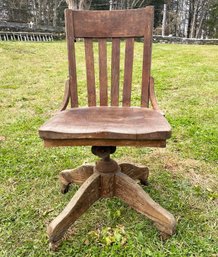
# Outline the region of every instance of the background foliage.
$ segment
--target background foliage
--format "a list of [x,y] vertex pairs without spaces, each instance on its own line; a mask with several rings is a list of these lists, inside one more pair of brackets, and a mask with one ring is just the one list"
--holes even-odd
[[[217,18],[218,10],[218,2],[214,0],[136,0],[65,0],[69,3],[70,1],[73,9],[96,9],[100,10],[117,9],[121,9],[140,8],[149,5],[153,5],[155,8],[155,34],[161,34],[161,28],[163,12],[163,4],[167,4],[166,27],[166,35],[170,35],[182,37],[199,38],[214,38],[218,37],[218,22]],[[67,3],[63,0],[0,0],[0,26],[3,21],[21,23],[25,23],[34,22],[33,30],[37,30],[41,26],[45,26],[48,30],[51,27],[57,30],[63,29],[64,23],[64,9],[67,8]]]

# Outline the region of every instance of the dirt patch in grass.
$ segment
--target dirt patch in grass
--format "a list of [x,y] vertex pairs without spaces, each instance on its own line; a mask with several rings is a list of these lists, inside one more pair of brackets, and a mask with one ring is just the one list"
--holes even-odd
[[183,177],[187,179],[194,186],[198,185],[199,186],[206,189],[214,189],[218,187],[218,182],[216,178],[216,168],[212,165],[200,160],[191,159],[184,159],[180,157],[175,153],[172,152],[167,149],[157,149],[152,151],[146,155],[142,158],[142,154],[139,154],[140,158],[135,158],[130,155],[126,158],[127,157],[122,157],[119,159],[119,163],[123,163],[128,162],[136,165],[137,166],[147,166],[153,175],[161,170],[169,171],[173,177]]
[[153,165],[155,164],[155,159],[157,163],[158,162],[156,165],[161,165],[163,169],[164,169],[172,173],[173,176],[182,176],[189,180],[189,182],[193,185],[198,185],[202,187],[203,188],[216,188],[218,187],[218,183],[216,177],[216,169],[214,166],[199,160],[189,159],[185,159],[179,158],[179,156],[174,153],[167,151],[169,150],[162,149],[158,149],[154,151],[148,156],[148,157]]
[[3,136],[0,136],[0,142],[5,141],[7,139]]

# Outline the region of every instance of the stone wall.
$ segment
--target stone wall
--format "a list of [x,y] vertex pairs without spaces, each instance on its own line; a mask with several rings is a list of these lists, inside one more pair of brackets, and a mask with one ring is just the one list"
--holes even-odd
[[[3,41],[14,40],[29,41],[30,38],[32,42],[33,41],[42,41],[40,40],[44,38],[44,35],[46,39],[47,37],[56,40],[61,40],[65,39],[65,34],[63,30],[60,26],[60,30],[54,30],[54,28],[50,27],[45,27],[41,26],[36,29],[32,28],[28,28],[27,24],[22,24],[20,23],[14,30],[14,22],[13,24],[7,23],[7,27],[6,25],[5,27],[3,22],[0,22],[0,41],[3,40]],[[196,39],[184,38],[168,36],[163,37],[159,35],[154,35],[153,38],[153,42],[155,43],[159,43],[182,44],[189,44],[210,45],[218,45],[218,39]],[[138,38],[140,39],[135,39],[138,41],[142,42],[144,38]],[[44,41],[50,41],[48,40],[41,40]],[[33,38],[34,40],[31,39]],[[36,38],[37,40],[34,39]]]
[[181,44],[189,44],[210,45],[218,45],[218,39],[204,39],[186,38],[182,38],[178,37],[168,36],[163,37],[158,35],[154,35],[153,38],[153,42],[156,43],[164,43]]

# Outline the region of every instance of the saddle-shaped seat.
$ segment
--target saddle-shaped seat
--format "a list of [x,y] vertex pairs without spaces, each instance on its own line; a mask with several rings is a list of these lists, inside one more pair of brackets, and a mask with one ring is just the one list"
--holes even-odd
[[169,138],[171,134],[171,127],[163,115],[157,111],[148,108],[126,107],[89,107],[85,108],[74,108],[60,112],[47,121],[39,130],[39,133],[42,139],[55,139],[59,140],[68,139],[110,139],[141,140],[165,140]]

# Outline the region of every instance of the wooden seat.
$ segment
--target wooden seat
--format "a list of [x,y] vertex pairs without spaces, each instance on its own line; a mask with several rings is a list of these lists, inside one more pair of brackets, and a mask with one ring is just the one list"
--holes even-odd
[[55,139],[59,140],[64,139],[106,139],[147,140],[165,140],[171,136],[171,129],[169,124],[163,115],[156,111],[147,108],[111,107],[88,107],[86,108],[73,108],[69,110],[63,111],[57,114],[44,124],[38,131],[42,139]]
[[[60,173],[61,193],[67,193],[71,183],[82,185],[64,210],[49,224],[48,229],[49,240],[52,247],[61,239],[66,231],[94,202],[103,197],[117,197],[121,199],[137,211],[151,219],[164,237],[172,235],[175,231],[176,220],[173,216],[154,201],[135,180],[138,180],[141,184],[146,185],[149,173],[148,167],[138,167],[132,164],[126,163],[119,164],[110,158],[110,154],[114,153],[117,146],[131,146],[166,147],[166,141],[171,135],[171,129],[169,124],[158,106],[154,91],[154,80],[151,76],[151,56],[153,13],[153,7],[149,6],[142,9],[135,10],[99,11],[74,11],[68,8],[65,12],[67,46],[68,50],[69,76],[66,82],[64,100],[60,111],[39,128],[39,135],[44,141],[45,147],[70,146],[92,146],[92,153],[101,158],[95,165],[84,165],[78,168],[65,170]],[[139,107],[131,107],[131,100],[134,52],[134,39],[143,36],[142,66],[141,83],[141,103]],[[77,84],[77,68],[75,43],[77,38],[83,38],[85,51],[84,69],[86,69],[86,76],[87,88],[82,90],[87,90],[87,106],[80,106],[79,90]],[[98,43],[98,61],[99,95],[97,95],[96,84],[95,57],[96,53],[93,49],[93,41]],[[121,87],[120,74],[120,56],[123,51],[120,50],[121,40],[123,40],[125,45],[124,56],[124,65],[123,84]],[[111,52],[111,69],[108,68],[108,52]],[[110,43],[112,51],[107,51]],[[108,70],[112,71],[109,75]],[[67,108],[70,103],[70,109]]]

